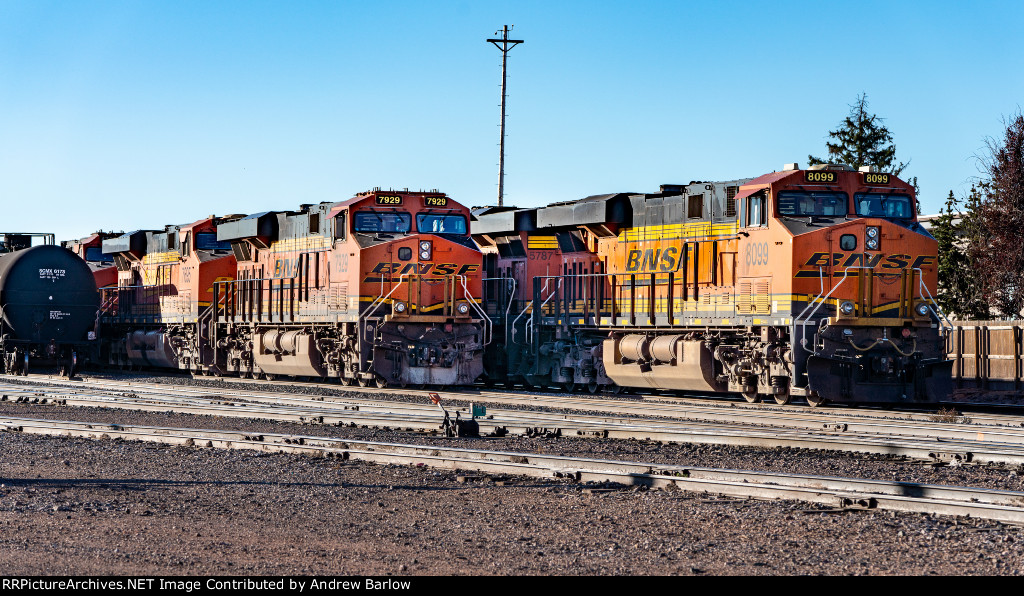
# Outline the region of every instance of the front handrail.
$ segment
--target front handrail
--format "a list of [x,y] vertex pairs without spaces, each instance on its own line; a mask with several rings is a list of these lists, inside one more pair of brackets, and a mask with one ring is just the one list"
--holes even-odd
[[[488,346],[493,337],[492,322],[485,312],[472,295],[467,286],[468,276],[457,274],[456,278],[460,279],[464,294],[464,299],[471,304],[474,309],[480,317],[484,327],[484,341],[483,345]],[[454,295],[452,298],[454,303]]]
[[[850,270],[865,269],[873,273],[873,269],[865,266],[849,266],[844,269],[843,278],[831,288],[827,294],[823,296],[820,294],[808,304],[800,314],[793,321],[794,328],[797,324],[801,324],[801,333],[800,346],[806,351],[813,354],[813,351],[806,347],[807,342],[806,335],[806,326],[818,310],[828,299],[846,280],[849,276]],[[815,308],[810,312],[802,323],[799,320],[813,304]],[[822,280],[822,292],[824,288],[824,272],[820,266],[819,270]]]
[[944,330],[948,333],[952,331],[953,325],[943,312],[941,307],[933,297],[924,282],[924,275],[921,268],[912,268],[919,273],[919,288],[922,297],[926,297],[931,304],[931,310],[936,315],[936,319],[940,326],[945,322]]

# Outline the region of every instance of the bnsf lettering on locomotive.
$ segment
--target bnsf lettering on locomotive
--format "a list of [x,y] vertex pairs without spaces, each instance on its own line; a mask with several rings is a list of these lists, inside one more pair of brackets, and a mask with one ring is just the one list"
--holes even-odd
[[633,272],[641,271],[646,272],[667,272],[675,270],[678,263],[678,259],[679,247],[668,247],[664,249],[639,249],[631,250],[627,256],[626,271]]
[[424,275],[432,272],[442,275],[450,275],[454,274],[463,275],[476,272],[480,269],[480,265],[468,264],[460,266],[454,263],[442,263],[438,264],[432,263],[412,263],[404,265],[398,263],[380,262],[371,271],[371,273],[387,275],[394,274],[415,274]]
[[805,262],[804,266],[813,267],[828,267],[831,259],[831,266],[852,267],[859,267],[891,269],[920,268],[926,266],[934,265],[937,257],[930,255],[920,255],[916,257],[905,254],[884,255],[876,253],[855,253],[847,255],[839,253],[816,252]]

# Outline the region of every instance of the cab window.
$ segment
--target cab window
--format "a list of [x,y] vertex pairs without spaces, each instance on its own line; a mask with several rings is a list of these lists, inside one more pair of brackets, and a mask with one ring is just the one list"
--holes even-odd
[[102,247],[98,246],[94,247],[87,247],[85,253],[85,261],[98,262],[109,261],[113,259],[113,257],[109,255],[105,255],[102,251]]
[[231,250],[231,243],[228,241],[218,241],[216,232],[201,232],[196,234],[196,250]]
[[354,231],[364,233],[408,233],[411,228],[411,215],[405,212],[381,211],[361,211],[354,214]]
[[762,191],[745,199],[745,206],[744,227],[752,227],[765,226],[767,223],[766,210],[767,212],[767,197]]
[[819,216],[826,217],[845,216],[848,211],[847,207],[848,195],[842,192],[805,192],[786,191],[778,193],[778,207],[779,215],[784,215],[800,217],[808,217]]
[[466,219],[463,215],[446,215],[425,213],[417,214],[417,230],[421,233],[450,234],[465,235],[468,231]]
[[868,193],[855,193],[854,200],[858,215],[864,217],[877,217],[903,219],[912,218],[913,214],[911,202],[909,195],[900,194]]

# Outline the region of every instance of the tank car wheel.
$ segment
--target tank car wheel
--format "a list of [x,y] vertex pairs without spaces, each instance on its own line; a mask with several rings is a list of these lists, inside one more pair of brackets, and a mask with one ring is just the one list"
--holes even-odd
[[263,378],[268,381],[273,381],[277,377],[273,374],[267,373],[263,373]]
[[28,376],[29,364],[29,355],[26,353],[23,358],[23,365],[20,372],[21,376]]
[[806,401],[810,407],[819,407],[828,401],[826,399],[821,397],[818,393],[813,391],[809,391],[806,396]]
[[598,383],[594,382],[590,382],[592,383],[588,383],[587,388],[589,393],[594,394],[598,393],[602,387]]
[[751,391],[743,391],[742,394],[743,398],[749,403],[756,403],[760,401],[760,396],[755,389]]
[[577,388],[576,383],[572,382],[566,382],[561,384],[561,389],[566,393],[575,393]]
[[791,396],[788,391],[783,394],[774,394],[773,397],[776,404],[781,405],[785,405],[789,404],[791,400]]
[[623,393],[624,389],[622,386],[616,384],[606,387],[606,391],[612,394],[619,394]]

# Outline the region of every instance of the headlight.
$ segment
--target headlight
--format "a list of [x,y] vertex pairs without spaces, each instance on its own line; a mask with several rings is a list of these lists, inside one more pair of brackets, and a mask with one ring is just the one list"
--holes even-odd
[[929,306],[925,303],[919,303],[915,308],[916,313],[922,317],[929,315],[930,310]]
[[431,246],[429,241],[421,241],[419,245],[420,249],[426,251],[424,250],[428,250],[432,247]]
[[424,250],[420,252],[420,258],[424,260],[426,260],[430,258],[430,252],[426,250]]
[[468,314],[469,310],[469,304],[465,302],[461,302],[456,305],[456,309],[459,314],[463,315]]
[[868,227],[866,231],[867,237],[870,238],[877,238],[879,232],[877,227]]
[[853,315],[855,310],[855,306],[853,302],[850,301],[846,301],[840,304],[840,312],[844,315],[849,316]]
[[877,250],[879,245],[878,238],[868,238],[865,243],[866,248],[870,250]]
[[408,307],[406,303],[399,301],[395,301],[393,308],[395,313],[402,314],[406,312]]

